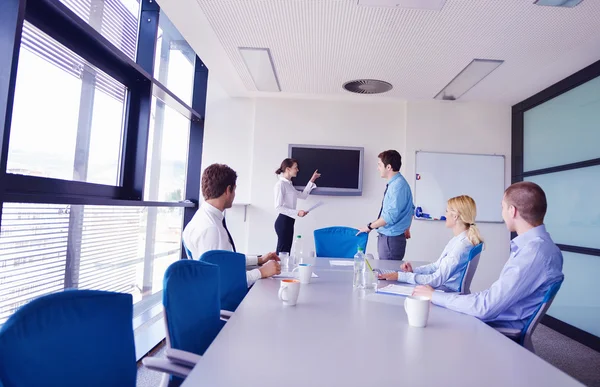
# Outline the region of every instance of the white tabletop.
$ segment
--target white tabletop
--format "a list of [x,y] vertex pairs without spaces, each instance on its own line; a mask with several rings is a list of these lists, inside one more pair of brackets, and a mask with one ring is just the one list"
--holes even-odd
[[[578,382],[473,317],[432,306],[428,326],[424,328],[409,327],[402,305],[405,297],[354,291],[352,287],[352,268],[331,268],[327,260],[318,258],[315,271],[320,276],[301,288],[298,304],[292,307],[282,305],[277,296],[280,280],[266,279],[257,282],[185,381],[183,386],[303,386],[366,386],[378,384],[413,386],[432,385],[465,386],[576,386]],[[374,266],[382,268],[398,268],[399,262],[374,261]]]

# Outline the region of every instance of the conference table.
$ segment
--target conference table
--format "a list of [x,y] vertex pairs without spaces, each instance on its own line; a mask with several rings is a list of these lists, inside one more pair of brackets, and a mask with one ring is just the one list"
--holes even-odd
[[[579,382],[507,338],[476,318],[432,305],[427,328],[409,327],[403,305],[405,297],[352,289],[353,266],[332,266],[329,259],[317,258],[313,268],[319,278],[313,278],[310,284],[302,285],[297,306],[284,306],[278,298],[280,279],[264,279],[257,282],[186,379],[182,386],[206,386],[217,387],[250,386],[275,387],[400,385],[405,386],[581,386]],[[398,269],[401,262],[368,260],[374,268]]]

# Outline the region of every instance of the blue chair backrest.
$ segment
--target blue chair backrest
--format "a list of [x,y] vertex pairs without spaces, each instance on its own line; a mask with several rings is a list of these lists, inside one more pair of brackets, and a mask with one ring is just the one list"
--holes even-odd
[[466,264],[463,270],[461,275],[460,286],[458,292],[465,294],[470,294],[470,286],[479,262],[479,258],[483,248],[483,243],[480,243],[472,248],[469,254]]
[[170,265],[165,272],[163,283],[163,303],[170,347],[194,353],[202,356],[224,325],[220,318],[219,279],[219,267],[205,262],[190,260],[180,260]]
[[525,345],[525,341],[530,339],[531,334],[541,319],[545,314],[551,303],[558,292],[561,286],[563,281],[562,280],[551,285],[546,292],[544,298],[541,303],[532,315],[528,320],[525,325],[521,332],[520,340],[519,341],[521,345]]
[[132,319],[133,315],[132,295],[128,294],[88,290],[67,290],[37,298],[22,307],[13,314],[0,329],[0,386],[8,387],[17,386],[116,386],[135,387],[137,373]]
[[314,230],[314,236],[316,252],[317,257],[342,258],[353,258],[357,251],[358,247],[362,247],[365,253],[369,234],[365,233],[355,236],[359,230],[347,227],[329,227],[320,229]]
[[222,250],[214,250],[203,253],[199,260],[217,265],[220,269],[220,290],[221,308],[233,312],[239,305],[248,292],[246,273],[246,259],[243,254]]

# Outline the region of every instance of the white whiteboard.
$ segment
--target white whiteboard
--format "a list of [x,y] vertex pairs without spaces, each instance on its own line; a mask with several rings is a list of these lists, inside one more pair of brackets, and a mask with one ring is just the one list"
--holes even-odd
[[505,188],[505,156],[491,155],[460,154],[417,151],[415,169],[416,174],[415,187],[415,207],[421,207],[423,212],[429,214],[434,218],[439,218],[445,214],[448,199],[461,195],[468,195],[475,200],[477,208],[477,222],[502,222],[501,209],[501,202]]

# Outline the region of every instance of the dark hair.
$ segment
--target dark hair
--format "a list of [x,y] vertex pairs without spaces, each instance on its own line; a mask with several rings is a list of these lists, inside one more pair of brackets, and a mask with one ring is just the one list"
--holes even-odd
[[508,205],[512,205],[516,208],[522,218],[528,223],[533,226],[538,226],[542,224],[547,210],[547,203],[546,196],[542,188],[538,185],[532,182],[518,182],[510,186],[505,190],[504,199]]
[[387,150],[380,153],[378,156],[381,160],[384,166],[391,165],[393,171],[397,173],[400,169],[402,164],[401,159],[401,155],[395,150]]
[[222,164],[212,164],[205,169],[203,173],[201,182],[202,192],[205,200],[218,198],[225,193],[228,186],[232,186],[232,190],[236,185],[237,175],[235,171],[226,165]]
[[284,172],[285,172],[286,169],[289,168],[293,167],[294,164],[297,164],[297,160],[293,158],[287,158],[283,160],[280,167],[275,171],[275,174],[280,174]]

